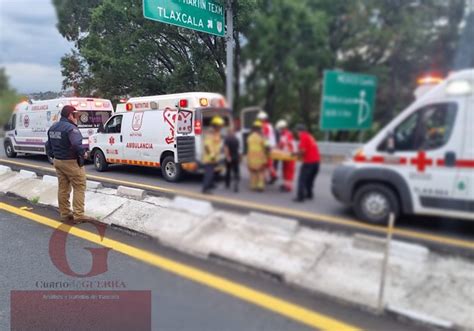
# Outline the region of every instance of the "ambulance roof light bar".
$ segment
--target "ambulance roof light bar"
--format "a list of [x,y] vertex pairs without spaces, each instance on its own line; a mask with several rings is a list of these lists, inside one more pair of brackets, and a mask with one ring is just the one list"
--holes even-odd
[[440,76],[430,75],[426,76],[424,76],[418,79],[417,81],[418,85],[435,85],[440,83],[444,80]]

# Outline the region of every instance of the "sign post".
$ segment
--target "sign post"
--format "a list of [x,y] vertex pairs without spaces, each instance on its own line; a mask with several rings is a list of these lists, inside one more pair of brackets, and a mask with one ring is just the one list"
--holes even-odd
[[367,130],[372,126],[372,122],[375,102],[377,80],[374,76],[349,73],[338,71],[325,71],[324,78],[323,92],[321,105],[320,128],[325,131],[334,130]]
[[234,61],[234,50],[233,27],[233,19],[232,4],[232,0],[227,0],[227,24],[226,47],[226,97],[227,101],[231,108],[233,108],[233,91]]

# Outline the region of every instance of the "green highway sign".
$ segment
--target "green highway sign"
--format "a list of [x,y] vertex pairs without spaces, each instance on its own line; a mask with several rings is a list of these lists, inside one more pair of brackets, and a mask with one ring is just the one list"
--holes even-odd
[[375,76],[357,74],[340,71],[325,71],[324,75],[323,92],[321,105],[320,128],[323,130],[364,130],[369,129],[372,125],[375,101],[377,80]]
[[224,18],[225,10],[223,6],[216,2],[208,0],[143,0],[143,12],[145,18],[194,30],[219,36],[225,36],[225,22]]

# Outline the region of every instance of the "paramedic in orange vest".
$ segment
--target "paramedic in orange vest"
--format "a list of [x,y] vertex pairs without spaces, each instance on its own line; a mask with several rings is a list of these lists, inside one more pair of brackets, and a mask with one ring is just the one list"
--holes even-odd
[[[268,116],[266,112],[260,111],[256,118],[262,122],[262,133],[264,138],[265,138],[270,149],[276,147],[276,138],[274,129],[272,125],[269,121]],[[267,168],[266,170],[268,174],[269,178],[268,182],[271,186],[277,179],[277,175],[273,161],[270,156],[268,157],[267,164]]]
[[[295,151],[294,144],[294,140],[293,133],[288,129],[288,125],[285,120],[281,120],[276,123],[276,128],[279,132],[280,136],[280,139],[278,144],[278,148],[283,151],[290,155],[293,155]],[[293,182],[295,173],[295,160],[287,160],[282,162],[283,182],[282,186],[280,188],[281,191],[288,192],[292,191]]]
[[265,174],[266,166],[268,162],[268,155],[269,149],[266,141],[261,133],[262,127],[262,122],[258,120],[253,123],[251,134],[247,137],[247,163],[250,175],[250,189],[256,191],[263,192],[265,187]]
[[293,200],[296,202],[302,202],[306,199],[313,199],[313,190],[314,182],[319,171],[320,159],[320,155],[316,140],[308,131],[304,124],[299,124],[296,128],[299,138],[298,152],[297,153],[302,160],[302,166],[301,164],[298,180],[298,190],[296,198]]

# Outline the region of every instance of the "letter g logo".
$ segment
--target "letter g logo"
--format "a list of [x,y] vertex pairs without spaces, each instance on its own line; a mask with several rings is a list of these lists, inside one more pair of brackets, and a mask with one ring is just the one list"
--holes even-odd
[[[66,254],[66,245],[67,237],[71,228],[71,226],[67,224],[63,224],[54,231],[49,244],[49,254],[52,261],[56,268],[66,275],[79,278],[91,277],[100,275],[108,271],[108,265],[107,263],[108,253],[111,248],[92,248],[88,247],[84,248],[92,254],[92,266],[90,271],[86,274],[79,274],[74,272],[69,265]],[[102,241],[105,235],[106,225],[91,223],[96,228]]]

